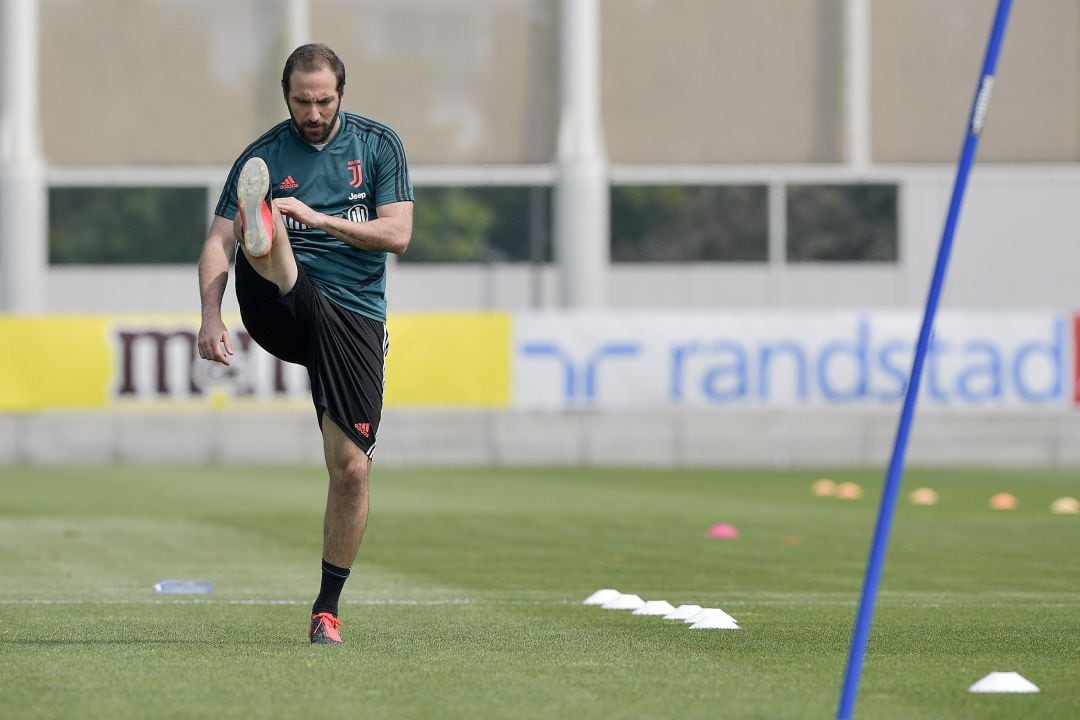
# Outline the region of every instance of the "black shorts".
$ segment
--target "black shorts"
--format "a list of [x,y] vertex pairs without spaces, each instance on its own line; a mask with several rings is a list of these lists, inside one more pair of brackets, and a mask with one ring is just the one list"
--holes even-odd
[[373,456],[382,409],[385,363],[389,343],[385,323],[346,309],[329,300],[298,264],[298,278],[292,290],[282,296],[275,284],[261,277],[252,267],[241,249],[236,256],[236,292],[244,326],[253,339],[266,351],[284,361],[304,365],[308,371],[313,401],[320,427],[325,413],[369,456]]

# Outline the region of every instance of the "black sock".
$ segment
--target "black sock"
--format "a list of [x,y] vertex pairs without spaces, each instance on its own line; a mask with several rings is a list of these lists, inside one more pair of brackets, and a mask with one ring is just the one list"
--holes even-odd
[[314,603],[312,610],[312,615],[327,612],[337,617],[339,598],[346,580],[349,576],[351,569],[338,567],[322,560],[322,578],[319,594]]

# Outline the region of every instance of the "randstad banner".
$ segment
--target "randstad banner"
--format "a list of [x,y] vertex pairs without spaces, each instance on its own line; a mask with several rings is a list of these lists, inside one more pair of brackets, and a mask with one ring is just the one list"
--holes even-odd
[[[921,318],[917,313],[874,312],[654,314],[523,314],[515,317],[514,406],[523,409],[592,408],[596,409],[681,408],[871,407],[898,404],[904,395]],[[987,314],[954,312],[940,314],[926,359],[920,397],[921,407],[960,408],[1059,408],[1073,404],[1080,395],[1076,378],[1077,320],[1072,314],[1045,312]]]
[[[257,346],[236,317],[226,318],[235,352],[228,367],[200,359],[197,352],[198,315],[160,315],[0,317],[0,411],[26,412],[47,409],[184,409],[272,407],[311,410],[308,380],[305,368],[279,361]],[[386,406],[444,406],[490,408],[506,407],[511,403],[510,346],[511,317],[503,313],[408,313],[389,318],[390,346],[386,384]]]
[[[868,312],[760,313],[404,313],[391,316],[386,392],[386,407],[514,408],[524,411],[578,409],[877,407],[898,404],[904,393],[920,319],[918,313]],[[197,315],[158,315],[0,317],[0,412],[70,409],[204,410],[208,408],[275,408],[310,411],[308,381],[305,369],[279,361],[257,347],[236,317],[227,318],[235,351],[229,368],[197,358]],[[920,408],[1051,409],[1080,404],[1080,381],[1077,377],[1078,315],[1050,312],[972,313],[942,313],[925,363]]]

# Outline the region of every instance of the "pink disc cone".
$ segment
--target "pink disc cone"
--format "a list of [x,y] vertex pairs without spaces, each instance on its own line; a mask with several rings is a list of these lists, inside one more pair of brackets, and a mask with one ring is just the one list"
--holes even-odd
[[717,539],[737,539],[740,534],[738,529],[730,523],[719,523],[710,527],[706,533],[706,537]]

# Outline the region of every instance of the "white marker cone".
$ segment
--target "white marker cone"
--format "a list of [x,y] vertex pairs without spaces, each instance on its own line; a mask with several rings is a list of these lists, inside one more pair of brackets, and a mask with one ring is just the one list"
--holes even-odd
[[1011,672],[992,672],[974,684],[967,690],[971,693],[1035,693],[1040,692],[1039,688],[1018,673]]
[[608,588],[598,590],[584,600],[582,604],[587,605],[601,605],[621,595],[619,590]]
[[715,619],[730,623],[738,623],[735,619],[721,609],[717,608],[703,608],[698,613],[687,618],[685,622],[691,624],[703,621],[712,621]]
[[713,613],[708,610],[703,610],[704,618],[700,614],[698,620],[690,625],[689,629],[693,630],[710,629],[740,629],[737,623],[729,616],[721,611]]
[[602,605],[602,609],[615,610],[635,610],[645,605],[645,601],[636,594],[622,594],[617,597]]
[[680,620],[685,621],[702,611],[702,607],[700,605],[690,604],[683,604],[667,615],[663,616],[665,620]]
[[675,610],[674,606],[664,600],[648,601],[641,607],[633,611],[632,615],[657,616],[665,616]]

